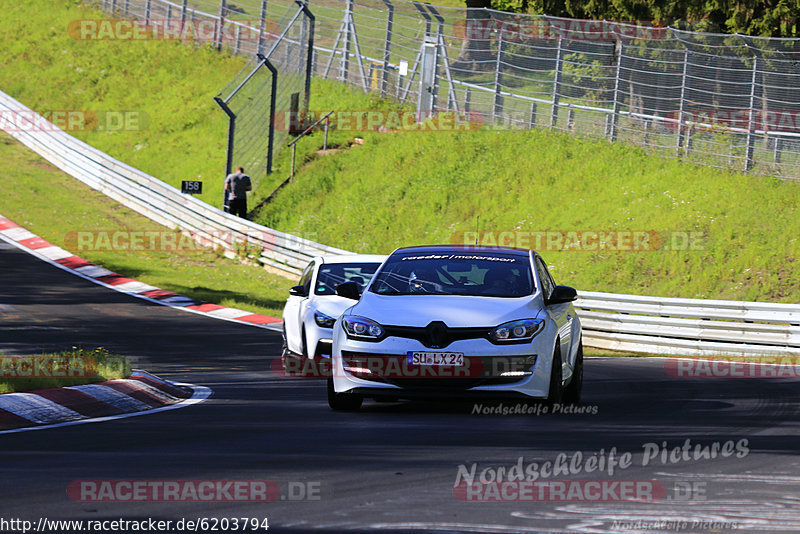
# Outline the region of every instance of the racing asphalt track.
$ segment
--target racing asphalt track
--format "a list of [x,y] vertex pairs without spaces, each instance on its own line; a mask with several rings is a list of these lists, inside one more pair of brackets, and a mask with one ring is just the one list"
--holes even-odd
[[[797,379],[693,379],[669,377],[661,359],[593,359],[586,361],[585,403],[597,407],[596,415],[475,415],[470,404],[377,404],[368,400],[360,413],[334,413],[328,410],[322,381],[280,378],[268,370],[280,347],[280,334],[170,309],[107,290],[0,243],[0,352],[11,354],[64,348],[72,345],[101,346],[132,357],[135,365],[168,379],[208,386],[215,390],[211,400],[185,409],[102,423],[0,435],[0,519],[106,519],[232,517],[269,517],[270,532],[363,531],[374,527],[386,532],[627,532],[618,520],[683,520],[685,525],[628,532],[800,532],[800,438]],[[634,453],[632,466],[609,475],[596,473],[554,478],[610,481],[657,480],[667,489],[666,498],[655,502],[461,502],[452,492],[458,465],[478,462],[478,468],[513,465],[521,455],[526,465],[581,451],[588,456],[611,448]],[[321,483],[320,500],[253,503],[74,502],[65,491],[72,480],[266,480]],[[687,439],[702,444],[748,439],[747,456],[641,466],[642,449],[648,442],[680,447]],[[700,520],[736,522],[736,528],[710,530],[692,523]]]

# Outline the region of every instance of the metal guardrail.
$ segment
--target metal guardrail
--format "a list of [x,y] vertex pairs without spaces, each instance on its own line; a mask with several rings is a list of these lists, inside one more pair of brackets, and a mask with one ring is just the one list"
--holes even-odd
[[[587,346],[635,352],[692,355],[728,354],[737,355],[800,355],[800,305],[788,304],[652,297],[582,291],[576,304],[584,329],[584,342]],[[234,253],[239,242],[262,247],[260,262],[288,274],[298,274],[311,257],[318,255],[347,254],[344,250],[326,246],[275,230],[235,217],[187,195],[151,176],[116,160],[53,126],[13,98],[0,91],[0,112],[17,112],[16,129],[8,133],[68,174],[158,223],[185,231],[207,242],[212,242]],[[18,127],[29,116],[30,129]]]
[[320,255],[347,254],[344,250],[330,247],[262,226],[226,213],[193,197],[183,194],[177,189],[139,170],[118,161],[62,131],[5,93],[0,92],[0,111],[15,114],[14,128],[9,134],[68,174],[150,219],[167,227],[188,232],[199,241],[221,247],[233,256],[241,246],[254,246],[263,249],[258,259],[261,263],[289,274],[299,274],[312,257]]
[[595,292],[582,292],[576,304],[584,329],[584,340],[586,345],[605,349],[662,354],[703,355],[723,354],[736,355],[800,355],[800,305],[791,304],[673,298],[625,295]]

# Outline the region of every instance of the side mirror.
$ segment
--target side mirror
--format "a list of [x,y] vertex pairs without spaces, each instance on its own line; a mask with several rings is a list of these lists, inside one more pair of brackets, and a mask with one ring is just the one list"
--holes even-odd
[[355,282],[350,281],[339,284],[336,288],[336,294],[345,298],[355,300],[359,300],[360,296],[359,287]]
[[309,296],[308,295],[305,285],[299,285],[292,287],[289,290],[289,294],[292,296],[305,297]]
[[571,302],[577,299],[577,292],[573,287],[557,285],[554,289],[550,297],[547,301],[547,305]]

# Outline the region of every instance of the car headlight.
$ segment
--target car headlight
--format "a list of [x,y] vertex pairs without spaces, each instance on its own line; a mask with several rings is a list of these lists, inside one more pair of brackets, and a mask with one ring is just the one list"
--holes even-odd
[[314,319],[317,325],[324,328],[332,328],[334,324],[336,319],[329,316],[321,312],[317,311],[314,314]]
[[348,337],[359,340],[370,341],[378,341],[384,337],[385,331],[381,325],[374,321],[363,317],[353,316],[343,317],[342,323],[345,331]]
[[530,342],[544,327],[544,319],[524,319],[505,323],[493,329],[489,334],[490,341],[497,344],[504,344],[523,343]]

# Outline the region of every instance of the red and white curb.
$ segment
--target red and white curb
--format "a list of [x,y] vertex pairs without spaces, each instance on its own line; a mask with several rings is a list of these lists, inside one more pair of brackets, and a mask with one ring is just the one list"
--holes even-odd
[[201,301],[153,286],[122,276],[73,254],[48,242],[0,214],[0,239],[50,264],[107,288],[155,303],[214,318],[277,331],[281,331],[281,319]]
[[8,393],[0,395],[0,434],[46,429],[85,423],[93,423],[181,408],[201,402],[209,397],[212,392],[210,388],[188,384],[170,383],[146,372],[134,371],[129,379],[113,380],[95,384],[36,390],[23,393]]

